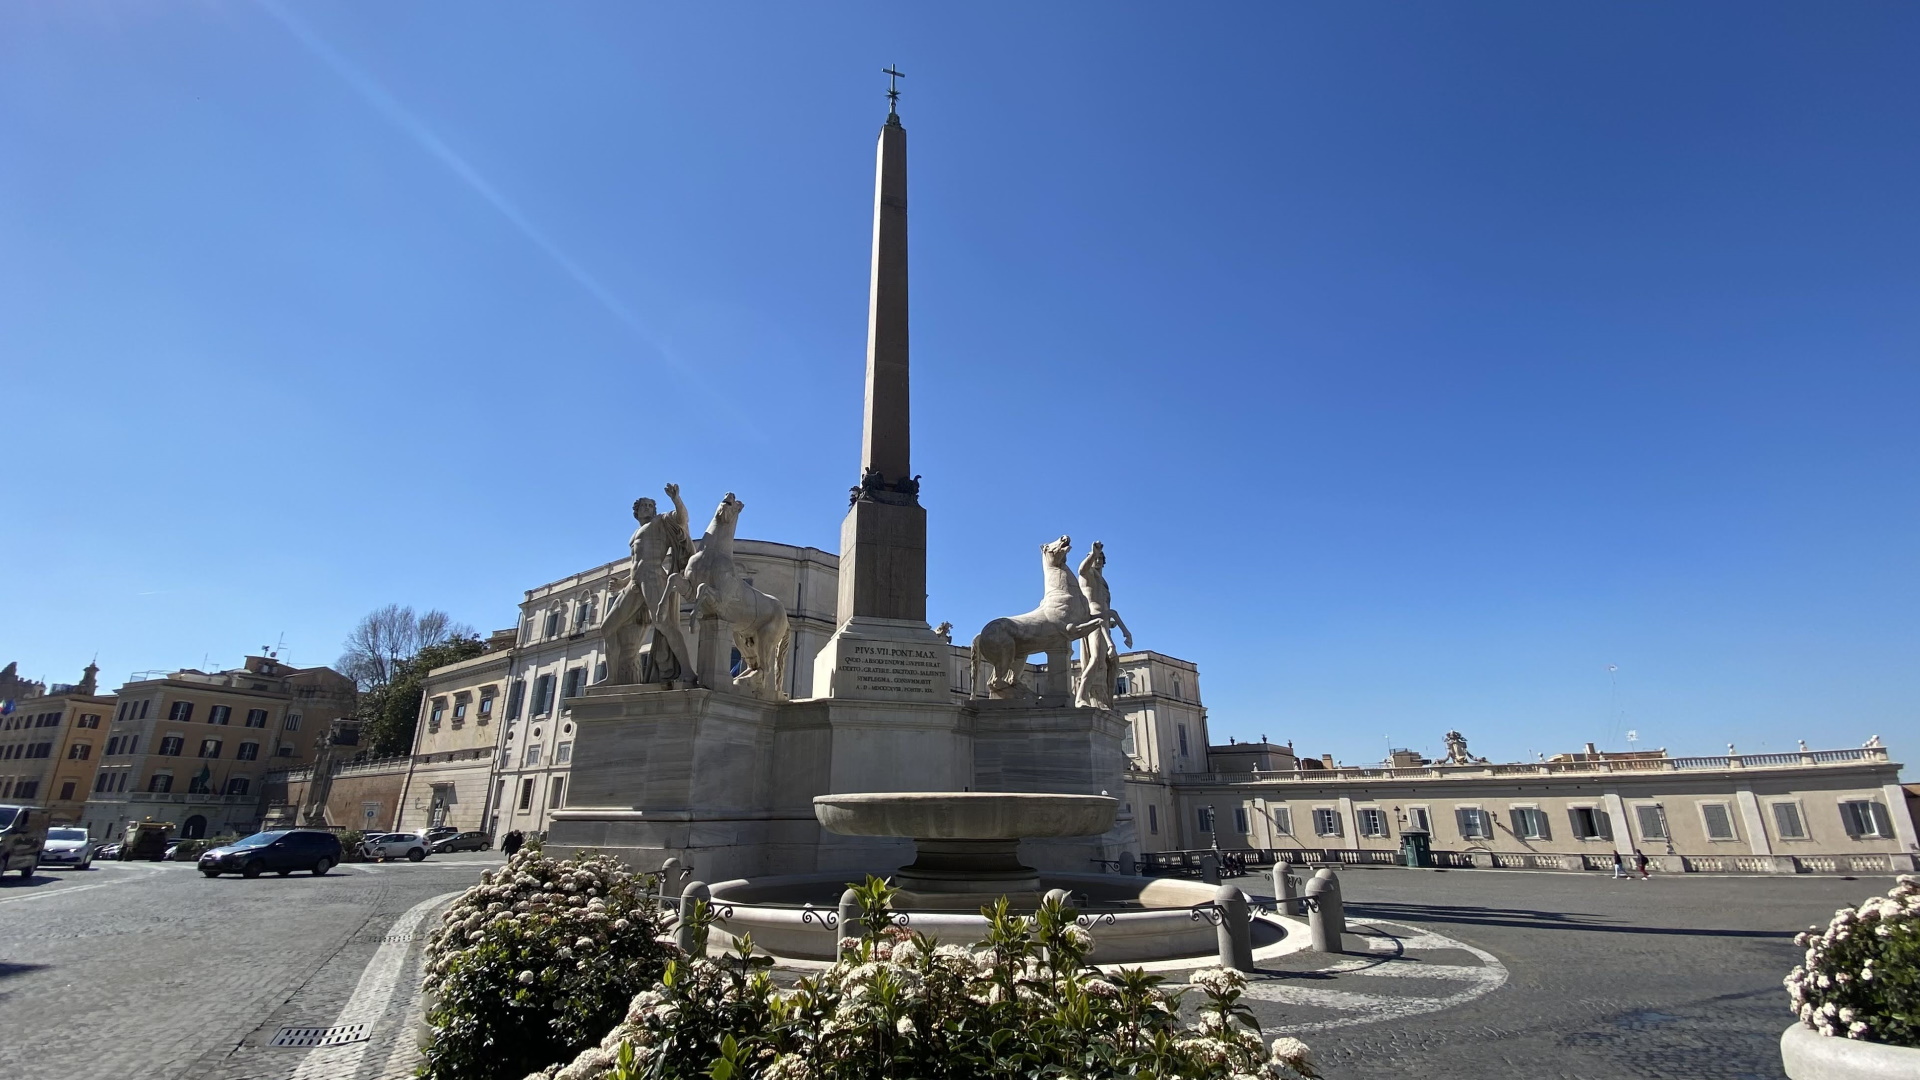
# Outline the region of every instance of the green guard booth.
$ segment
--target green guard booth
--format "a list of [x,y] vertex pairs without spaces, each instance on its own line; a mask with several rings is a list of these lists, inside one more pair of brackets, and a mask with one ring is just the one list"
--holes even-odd
[[1429,834],[1425,831],[1408,829],[1402,832],[1401,854],[1403,866],[1417,868],[1430,868],[1432,864]]

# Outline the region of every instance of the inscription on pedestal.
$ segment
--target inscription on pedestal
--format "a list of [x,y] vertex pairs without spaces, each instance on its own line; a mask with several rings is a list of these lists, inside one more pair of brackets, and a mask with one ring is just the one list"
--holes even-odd
[[844,687],[855,696],[897,695],[904,697],[937,700],[946,697],[947,663],[936,649],[875,643],[868,644],[849,642],[844,644],[840,655],[836,687]]

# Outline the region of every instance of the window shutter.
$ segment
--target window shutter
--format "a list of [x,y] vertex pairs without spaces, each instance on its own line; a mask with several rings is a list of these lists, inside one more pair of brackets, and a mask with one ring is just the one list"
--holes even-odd
[[[1594,834],[1581,820],[1581,815],[1585,813],[1591,815],[1592,811],[1581,808],[1572,808],[1568,810],[1570,822],[1571,834],[1574,838],[1585,838]],[[1544,824],[1545,817],[1543,813],[1542,818]]]
[[1859,804],[1851,802],[1841,802],[1839,808],[1843,827],[1850,838],[1859,838],[1863,832],[1858,811]]
[[1661,825],[1660,814],[1657,807],[1641,805],[1634,808],[1641,838],[1649,840],[1661,840],[1666,838]]
[[1537,839],[1544,841],[1551,841],[1550,819],[1543,811],[1534,811],[1539,833]]
[[1603,839],[1612,840],[1614,836],[1610,821],[1610,815],[1604,810],[1596,809],[1592,812],[1598,833]]
[[1884,838],[1890,838],[1894,836],[1894,832],[1890,815],[1886,806],[1878,801],[1874,801],[1866,804],[1871,816],[1875,835]]
[[1703,805],[1702,810],[1709,840],[1734,840],[1735,836],[1728,810],[1724,804],[1711,803]]
[[1473,824],[1471,817],[1471,811],[1463,808],[1456,808],[1456,824],[1458,832],[1462,839],[1469,839],[1474,837]]

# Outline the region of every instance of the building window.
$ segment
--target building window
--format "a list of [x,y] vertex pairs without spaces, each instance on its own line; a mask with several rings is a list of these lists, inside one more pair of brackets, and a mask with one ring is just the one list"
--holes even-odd
[[96,793],[102,793],[110,786],[114,775],[102,771],[97,777],[93,790]]
[[1545,813],[1536,808],[1524,807],[1514,807],[1510,809],[1513,832],[1522,839],[1543,841],[1551,839],[1549,824]]
[[150,707],[152,703],[152,699],[142,699],[138,704],[137,715],[132,718],[136,720],[143,720],[149,715]]
[[595,672],[593,680],[596,683],[602,683],[606,681],[608,672],[607,663],[603,658],[595,664]]
[[571,763],[572,745],[570,741],[557,744],[553,760],[553,765],[563,765]]
[[75,743],[70,746],[68,758],[72,760],[86,760],[90,758],[91,744],[87,743]]
[[1771,805],[1778,836],[1782,839],[1803,840],[1808,838],[1799,806],[1790,802],[1778,802]]
[[302,715],[297,712],[288,712],[283,726],[285,731],[298,731]]
[[184,722],[190,721],[192,716],[194,707],[193,703],[184,701],[176,701],[171,706],[168,719],[173,721]]
[[1368,837],[1384,837],[1388,835],[1386,815],[1382,809],[1371,807],[1363,807],[1356,811],[1358,828],[1361,835]]
[[132,702],[128,701],[122,701],[116,710],[115,719],[116,723],[124,721],[126,717]]
[[584,667],[571,667],[566,669],[564,678],[562,698],[571,698],[577,696],[581,688],[584,675]]
[[256,742],[241,742],[237,747],[236,760],[257,760],[260,744]]
[[295,747],[288,745],[281,745],[277,751],[277,756],[282,757],[291,758],[295,756]]
[[467,699],[456,700],[453,708],[452,727],[456,729],[464,727],[470,703]]
[[541,747],[536,744],[525,747],[523,767],[528,768],[539,767],[541,760]]
[[588,596],[579,602],[575,610],[574,628],[576,633],[583,630],[593,621],[596,606],[594,597]]
[[446,711],[446,702],[444,698],[436,698],[431,701],[429,720],[429,731],[438,731]]
[[199,755],[202,758],[219,758],[223,743],[220,739],[207,739],[202,742]]
[[559,635],[561,613],[556,609],[548,612],[545,619],[544,636],[551,639]]
[[1456,809],[1456,824],[1462,839],[1466,840],[1490,838],[1492,834],[1487,815],[1480,808],[1462,807]]
[[110,738],[103,756],[112,756],[118,754],[123,737],[115,736]]
[[1159,829],[1157,809],[1157,805],[1149,804],[1147,810],[1149,829],[1150,834],[1154,835],[1158,835]]
[[520,718],[524,695],[525,685],[524,679],[513,679],[509,687],[506,719],[512,721]]
[[75,793],[76,781],[67,781],[63,784],[59,798],[62,801],[68,801],[72,799]]
[[163,756],[178,756],[182,753],[184,740],[182,736],[169,736],[162,739],[158,753]]
[[534,690],[533,715],[540,716],[547,714],[551,709],[553,702],[554,677],[550,673],[541,675],[536,678]]
[[224,726],[229,723],[232,707],[224,705],[215,705],[210,707],[207,719],[207,724]]
[[1663,810],[1658,805],[1639,805],[1634,808],[1636,820],[1641,838],[1645,840],[1667,840],[1668,836]]
[[1341,817],[1337,809],[1323,807],[1313,809],[1314,826],[1316,835],[1322,837],[1338,837],[1343,834]]
[[80,728],[97,729],[100,725],[102,718],[99,714],[82,714],[79,718],[76,726]]
[[1212,807],[1203,806],[1197,809],[1198,828],[1200,832],[1211,834],[1214,830],[1214,811]]
[[1247,835],[1250,831],[1247,811],[1245,807],[1238,807],[1234,809],[1235,827],[1237,832],[1242,835]]
[[1132,679],[1130,674],[1122,674],[1116,678],[1115,687],[1115,692],[1117,696],[1125,696],[1132,693]]
[[523,779],[517,807],[519,811],[526,811],[530,809],[533,796],[535,781],[531,777]]
[[1574,836],[1579,839],[1593,840],[1600,839],[1611,840],[1613,836],[1609,817],[1604,810],[1592,807],[1575,807],[1568,810]]
[[266,728],[268,713],[266,709],[250,709],[246,715],[245,726],[251,728]]
[[1432,829],[1428,807],[1410,807],[1408,810],[1409,830],[1431,833]]
[[1187,729],[1184,723],[1176,725],[1177,731],[1177,744],[1178,752],[1181,757],[1189,757],[1189,746]]
[[227,781],[225,793],[230,796],[247,796],[250,782],[248,778],[242,777],[233,777]]
[[478,704],[476,723],[482,725],[487,724],[492,718],[494,702],[496,696],[491,686],[483,692]]
[[1878,801],[1862,800],[1852,800],[1839,803],[1840,818],[1850,838],[1891,838],[1893,834],[1892,823],[1886,807]]
[[565,777],[555,776],[551,779],[549,795],[548,808],[552,809],[561,807]]
[[24,800],[36,797],[39,780],[22,781],[17,784],[16,789],[13,793],[13,797]]
[[173,778],[169,773],[155,773],[150,779],[147,791],[151,793],[165,793],[170,792]]
[[1701,803],[1700,808],[1708,840],[1716,841],[1732,841],[1737,838],[1728,805],[1723,803]]
[[1285,835],[1292,835],[1290,808],[1283,806],[1270,808],[1269,812],[1275,832]]
[[1177,700],[1183,700],[1183,685],[1181,675],[1175,674],[1172,678],[1172,696]]

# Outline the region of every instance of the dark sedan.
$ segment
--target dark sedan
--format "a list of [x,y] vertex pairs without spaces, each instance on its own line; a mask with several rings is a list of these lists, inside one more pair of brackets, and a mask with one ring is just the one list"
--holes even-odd
[[342,846],[336,834],[314,830],[289,830],[257,833],[230,845],[212,849],[202,854],[197,864],[200,871],[209,878],[235,872],[253,879],[269,869],[284,877],[296,870],[306,870],[317,876],[324,875],[342,860]]
[[491,837],[486,832],[470,831],[443,837],[434,841],[431,846],[432,851],[436,853],[466,851],[489,851],[492,845]]

